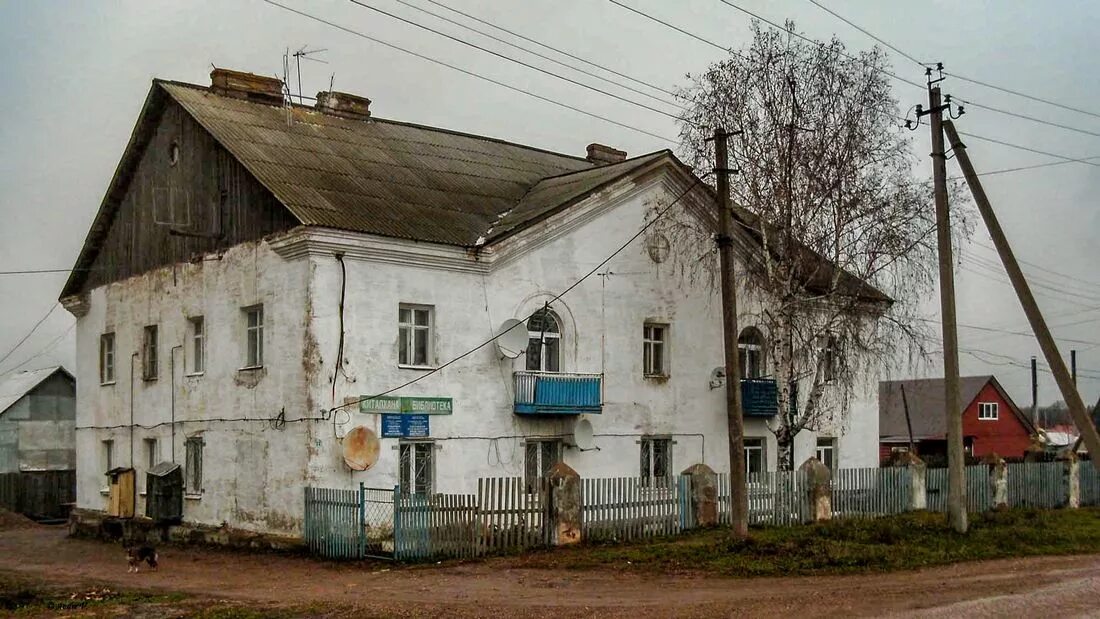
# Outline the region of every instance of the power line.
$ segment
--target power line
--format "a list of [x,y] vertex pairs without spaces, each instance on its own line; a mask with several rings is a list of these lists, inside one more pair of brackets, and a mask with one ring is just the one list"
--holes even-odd
[[1069,156],[1058,154],[1000,140],[962,131],[958,131],[960,135],[1016,149],[1065,160],[1066,163],[1074,162],[1083,163],[1093,166],[1100,167],[1100,163],[1096,163],[1090,160],[1099,158],[1095,156],[1074,158]]
[[818,2],[817,0],[808,0],[814,5],[837,18],[888,48],[902,56],[923,67],[928,64],[921,61],[868,31]]
[[[1068,159],[1052,162],[1007,168],[977,173],[974,176],[990,176],[1042,168],[1064,165],[1068,163],[1079,163],[1083,162],[1087,163],[1095,159],[1100,159],[1100,156],[1092,156],[1082,158]],[[949,177],[948,180],[954,181],[965,180],[966,176],[957,176]]]
[[74,321],[67,329],[50,342],[38,352],[11,369],[2,374],[5,375],[12,373],[23,367],[35,359],[40,357],[50,351],[66,336],[75,328],[76,322]]
[[[493,40],[586,75],[606,82],[665,104],[684,109],[680,104],[654,95],[633,87],[567,63],[496,36],[440,14],[418,6],[406,0],[394,0],[398,3]],[[675,93],[616,72],[603,66],[555,49],[532,39],[513,33],[490,22],[482,20],[432,0],[427,0],[432,3],[488,26],[503,31],[551,50],[578,60],[589,65],[620,76],[653,89],[675,96]]]
[[1070,106],[1047,99],[1014,90],[955,73],[945,71],[944,74],[960,80],[1003,92],[1034,101],[1071,111],[1095,117],[1100,118],[1100,114],[1079,108]]
[[[1033,338],[1035,334],[1017,331],[1011,331],[1003,329],[958,323],[958,327],[987,332],[1002,333],[1024,337]],[[1069,338],[1055,338],[1064,342],[1100,346],[1100,342],[1096,342]],[[918,318],[918,320],[935,323],[939,321],[926,318]]]
[[0,364],[2,364],[35,332],[56,309],[60,305],[55,301],[51,306],[49,311],[40,319],[35,324],[27,334],[21,339],[2,357],[0,357]]
[[401,52],[462,73],[493,84],[531,97],[596,119],[658,139],[675,144],[679,144],[677,140],[642,129],[532,92],[437,59],[399,46],[311,14],[279,3],[274,0],[263,0],[265,3],[370,41]]
[[[544,304],[548,305],[559,300],[597,272],[649,229],[707,177],[712,173],[708,173],[695,177],[694,181],[670,203],[659,211],[634,234],[598,264],[551,299]],[[329,409],[330,412],[348,407],[357,405],[361,402],[382,397],[409,386],[437,373],[483,348],[494,341],[504,333],[495,335],[463,353],[415,378],[371,396],[360,398]],[[542,310],[538,309],[527,316],[519,323],[524,325],[529,319]]]
[[348,0],[353,4],[437,35],[519,65],[545,74],[561,80],[638,107],[677,120],[681,120],[680,116],[660,109],[619,95],[537,66],[443,32],[409,19],[402,17],[365,3],[359,0]]

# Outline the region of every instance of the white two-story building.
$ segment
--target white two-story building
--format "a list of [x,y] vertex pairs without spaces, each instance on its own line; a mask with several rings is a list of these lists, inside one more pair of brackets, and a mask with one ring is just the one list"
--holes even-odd
[[[293,535],[301,530],[304,487],[395,486],[414,492],[471,492],[480,476],[538,478],[560,459],[584,476],[670,476],[697,462],[728,471],[720,302],[716,291],[691,285],[670,266],[668,241],[654,227],[614,254],[642,229],[657,204],[714,213],[714,195],[668,150],[635,157],[595,144],[580,158],[492,139],[372,117],[366,99],[340,93],[320,93],[316,107],[285,105],[278,80],[218,69],[209,87],[156,80],[61,299],[77,319],[77,501],[79,510],[106,510],[106,471],[121,466],[137,470],[137,513],[142,513],[145,471],[166,460],[184,467],[184,521]],[[767,301],[744,292],[740,301],[746,362],[746,455],[750,471],[775,469],[774,388],[756,350],[762,337],[749,318]],[[821,453],[844,466],[876,465],[877,415],[871,393],[859,399],[843,424],[798,435],[795,461]],[[378,458],[366,471],[345,464],[345,436],[361,425],[377,438]],[[491,341],[508,319],[522,320],[528,344],[508,354]],[[581,450],[573,434],[586,420],[592,443]],[[743,246],[753,248],[753,236],[741,230]]]

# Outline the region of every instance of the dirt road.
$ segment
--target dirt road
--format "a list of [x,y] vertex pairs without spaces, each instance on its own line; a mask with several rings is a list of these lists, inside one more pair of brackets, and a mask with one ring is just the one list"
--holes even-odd
[[454,566],[407,568],[378,563],[355,565],[329,563],[288,556],[245,554],[218,550],[170,547],[161,548],[162,570],[128,575],[121,547],[107,543],[67,538],[63,527],[37,527],[0,530],[0,568],[58,585],[75,586],[97,583],[123,588],[178,592],[272,606],[335,605],[373,616],[523,617],[760,616],[781,614],[802,617],[837,616],[1100,616],[1100,556],[1053,557],[974,563],[904,573],[846,576],[741,579],[719,578],[696,574],[646,575],[632,572],[629,567],[565,572],[519,568],[515,560],[499,559]]

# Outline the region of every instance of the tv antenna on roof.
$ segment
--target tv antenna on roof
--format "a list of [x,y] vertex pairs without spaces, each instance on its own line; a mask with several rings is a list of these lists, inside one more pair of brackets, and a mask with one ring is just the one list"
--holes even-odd
[[302,104],[304,99],[302,91],[301,72],[301,60],[304,59],[328,65],[327,61],[311,57],[311,55],[326,52],[327,48],[313,49],[308,49],[308,45],[305,45],[291,55],[295,58],[298,84],[298,93],[299,103]]

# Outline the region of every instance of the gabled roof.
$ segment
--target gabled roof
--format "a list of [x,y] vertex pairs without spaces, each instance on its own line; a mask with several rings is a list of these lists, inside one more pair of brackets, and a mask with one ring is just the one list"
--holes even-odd
[[[946,436],[945,393],[944,379],[939,378],[893,381],[883,381],[879,383],[879,436],[908,440],[908,431],[902,394],[903,385],[908,408],[914,439],[929,438],[942,438]],[[990,383],[995,387],[1012,412],[1021,422],[1029,433],[1035,433],[1035,427],[1008,395],[994,376],[990,375],[960,377],[960,401],[961,411],[965,411],[974,401],[985,386]]]
[[76,380],[63,366],[53,366],[45,368],[14,373],[0,379],[0,416],[23,397],[44,381],[58,372],[65,374],[70,380]]

